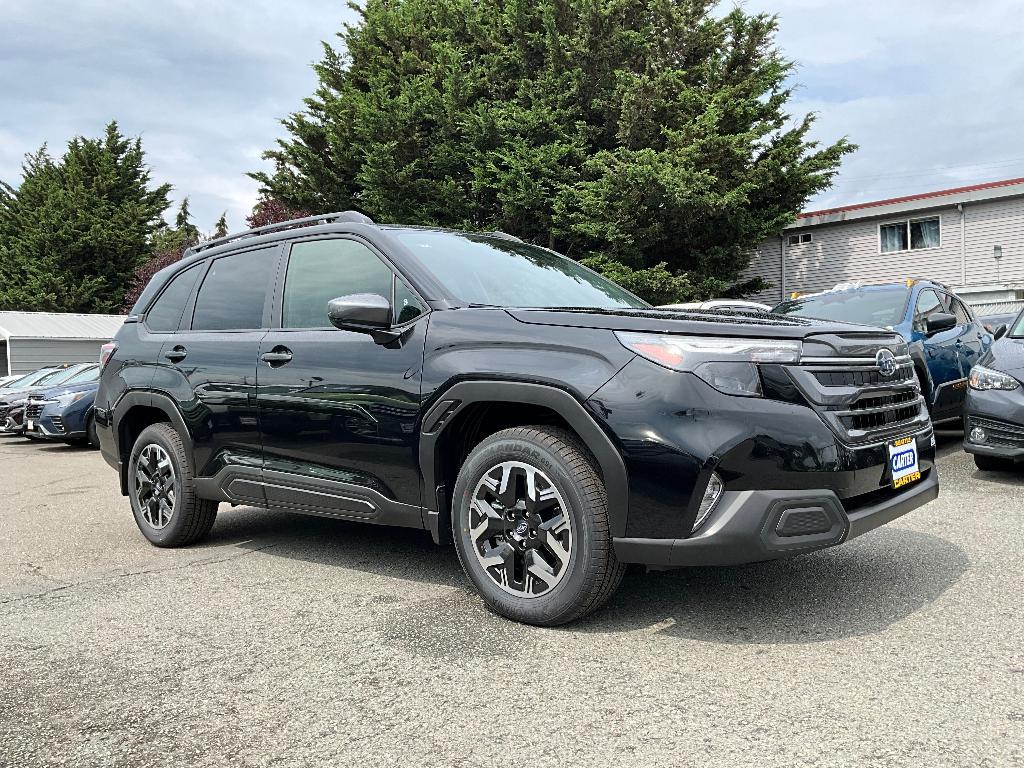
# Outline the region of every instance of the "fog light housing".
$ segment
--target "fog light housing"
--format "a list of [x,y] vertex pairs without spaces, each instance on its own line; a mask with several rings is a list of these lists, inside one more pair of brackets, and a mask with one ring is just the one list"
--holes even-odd
[[725,487],[717,473],[712,472],[704,492],[700,506],[691,533],[696,531],[707,519],[716,506]]
[[981,427],[973,426],[969,433],[969,438],[972,443],[984,443],[988,437],[985,432]]

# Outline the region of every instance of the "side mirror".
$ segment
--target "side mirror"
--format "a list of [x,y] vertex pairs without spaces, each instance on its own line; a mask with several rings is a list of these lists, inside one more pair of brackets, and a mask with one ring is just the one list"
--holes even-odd
[[926,333],[930,335],[956,327],[957,321],[955,315],[947,313],[934,313],[928,317],[926,325]]
[[385,344],[395,340],[401,335],[390,330],[392,323],[392,308],[389,300],[379,294],[353,294],[329,300],[327,311],[329,322],[338,329],[369,334],[377,344]]
[[328,303],[327,314],[332,325],[338,329],[361,332],[389,329],[391,325],[391,305],[387,299],[377,294],[353,294],[332,299]]
[[1001,324],[995,329],[993,333],[994,339],[998,340],[1007,334],[1008,330],[1008,326],[1005,324]]

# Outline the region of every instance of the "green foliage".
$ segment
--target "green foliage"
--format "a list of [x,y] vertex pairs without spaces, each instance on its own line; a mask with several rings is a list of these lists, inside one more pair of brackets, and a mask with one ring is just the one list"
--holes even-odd
[[214,231],[212,236],[214,239],[224,237],[230,233],[226,219],[226,210],[217,221],[215,225]]
[[44,147],[24,159],[22,184],[16,189],[6,184],[0,191],[0,309],[81,312],[119,312],[132,274],[150,250],[150,237],[164,225],[162,215],[168,206],[169,184],[149,189],[150,176],[139,139],[128,139],[119,132],[116,122],[109,123],[103,136],[95,139],[78,137],[71,140],[62,159],[54,160]]
[[593,256],[581,260],[584,265],[604,275],[629,291],[655,305],[694,300],[696,296],[696,288],[687,274],[674,275],[663,261],[649,268],[635,269],[607,256]]
[[808,199],[828,186],[844,154],[854,149],[845,139],[824,147],[808,140],[813,115],[791,119],[784,109],[792,94],[786,82],[794,67],[775,48],[776,17],[737,10],[716,17],[712,0],[368,0],[359,10],[361,22],[340,32],[344,54],[325,44],[323,58],[315,67],[321,83],[302,111],[282,121],[290,136],[264,155],[274,163],[272,173],[254,173],[265,195],[293,209],[321,211],[358,208],[380,221],[502,230],[593,262],[652,301],[692,299],[729,289],[740,278],[754,246],[789,222]]
[[174,227],[164,224],[154,233],[151,243],[151,250],[153,254],[150,258],[157,257],[167,252],[175,251],[182,252],[186,248],[200,240],[201,234],[198,228],[194,225],[189,208],[189,198],[185,197],[180,205],[175,217],[175,223]]

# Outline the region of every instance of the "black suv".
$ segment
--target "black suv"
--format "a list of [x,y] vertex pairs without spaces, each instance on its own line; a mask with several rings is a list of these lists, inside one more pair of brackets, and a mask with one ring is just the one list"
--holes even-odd
[[104,457],[117,470],[141,532],[156,546],[184,546],[208,534],[220,501],[428,530],[436,543],[452,542],[470,579],[492,609],[520,621],[553,626],[577,618],[608,601],[629,562],[658,567],[750,563],[825,548],[864,533],[937,497],[933,432],[904,340],[890,332],[839,323],[755,313],[657,310],[572,260],[501,233],[484,234],[375,224],[360,213],[344,212],[263,227],[201,245],[153,278],[112,344],[106,346],[95,416]]

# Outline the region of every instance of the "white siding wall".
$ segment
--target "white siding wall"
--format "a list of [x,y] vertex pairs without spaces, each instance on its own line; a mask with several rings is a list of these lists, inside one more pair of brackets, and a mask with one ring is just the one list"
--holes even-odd
[[27,373],[48,365],[70,362],[99,362],[100,347],[107,341],[93,340],[26,339],[14,338],[9,341],[8,351],[10,362],[11,374]]
[[1024,197],[966,205],[966,252],[968,284],[997,283],[997,274],[993,251],[994,245],[1001,245],[1003,255],[999,269],[1000,281],[1024,281]]
[[[892,217],[848,221],[800,230],[795,228],[785,232],[786,272],[785,291],[822,291],[844,281],[881,282],[914,277],[933,279],[955,286],[961,285],[961,227],[959,210],[953,206],[899,214]],[[999,271],[1000,282],[1024,281],[1024,198],[965,203],[965,242],[967,285],[998,282],[992,246],[1001,244],[1003,253]],[[879,254],[879,224],[936,215],[941,219],[940,246],[936,248]],[[758,247],[745,277],[761,276],[773,285],[771,289],[753,298],[770,303],[782,298],[780,247],[776,237]],[[801,245],[788,245],[788,235],[807,230],[813,234],[813,242]]]
[[761,301],[768,304],[773,304],[780,299],[780,287],[782,282],[781,269],[781,252],[782,246],[778,237],[763,242],[755,251],[748,268],[744,275],[744,279],[760,277],[767,281],[772,287],[765,292],[749,297],[756,301]]

